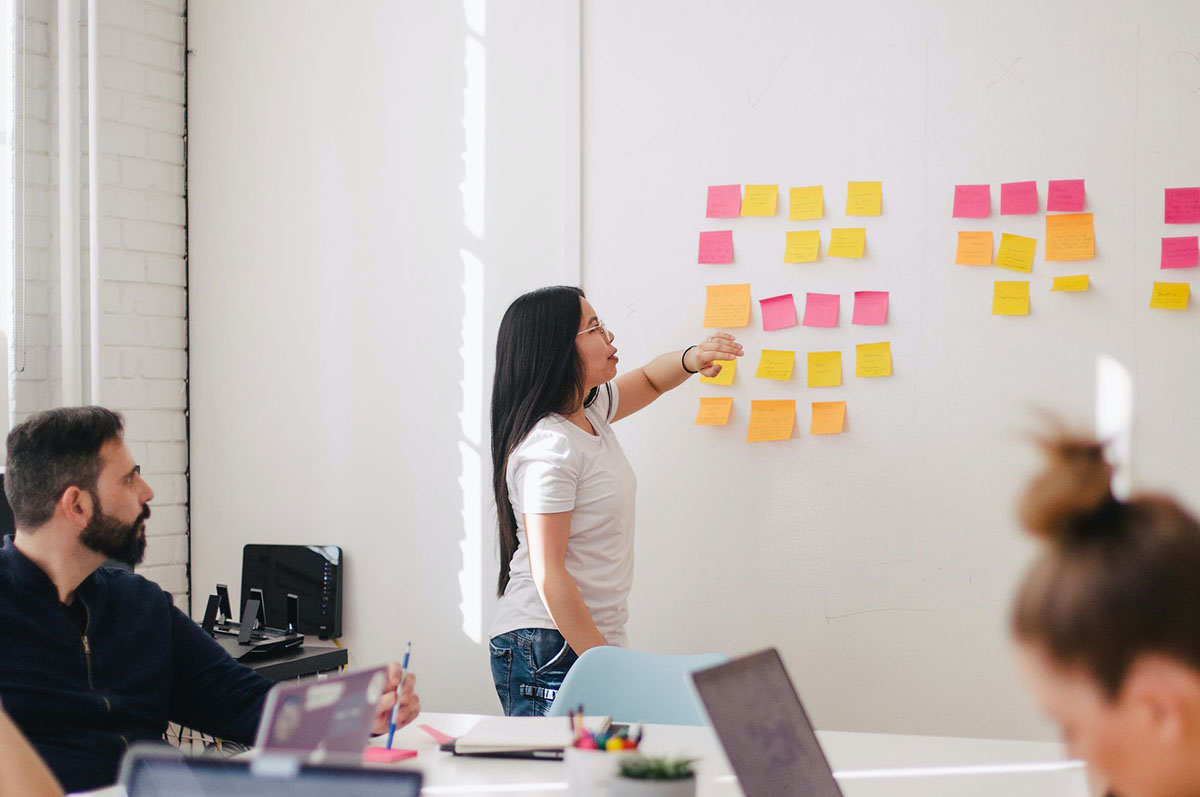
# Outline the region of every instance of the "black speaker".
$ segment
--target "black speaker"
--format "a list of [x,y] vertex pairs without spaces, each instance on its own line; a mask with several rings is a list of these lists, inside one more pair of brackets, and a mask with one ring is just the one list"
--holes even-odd
[[297,631],[302,634],[315,635],[322,638],[339,637],[342,632],[341,612],[342,596],[342,550],[336,546],[319,546],[251,544],[244,546],[241,586],[241,599],[243,603],[252,597],[251,589],[262,589],[267,627],[283,629],[288,627],[288,594],[298,597]]

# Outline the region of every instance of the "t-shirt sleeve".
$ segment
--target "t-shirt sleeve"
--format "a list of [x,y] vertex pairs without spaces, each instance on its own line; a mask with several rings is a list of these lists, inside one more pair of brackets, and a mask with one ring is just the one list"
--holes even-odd
[[516,514],[550,514],[574,510],[578,477],[578,466],[565,434],[548,429],[534,429],[510,456],[508,481],[509,497]]
[[606,424],[610,424],[615,416],[619,405],[619,391],[616,381],[614,380],[598,387],[596,398],[591,407],[596,410],[598,415]]

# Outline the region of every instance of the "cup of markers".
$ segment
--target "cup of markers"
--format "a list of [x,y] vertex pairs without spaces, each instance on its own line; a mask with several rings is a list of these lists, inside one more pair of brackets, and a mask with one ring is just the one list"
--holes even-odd
[[610,781],[615,777],[621,761],[635,755],[642,736],[641,728],[631,734],[629,726],[621,726],[610,731],[593,732],[584,727],[582,706],[578,711],[572,710],[568,712],[573,742],[564,752],[564,761],[567,773],[568,793],[572,795],[607,795]]

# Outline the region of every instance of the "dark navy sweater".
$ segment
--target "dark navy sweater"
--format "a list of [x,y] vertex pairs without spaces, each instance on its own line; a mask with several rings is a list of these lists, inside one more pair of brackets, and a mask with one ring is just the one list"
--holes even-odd
[[160,739],[170,721],[225,739],[252,744],[266,693],[273,683],[232,658],[192,620],[173,606],[169,593],[137,574],[102,567],[83,581],[76,591],[86,629],[83,635],[59,602],[56,588],[47,575],[14,546],[11,534],[0,549],[0,701],[68,791],[92,789],[113,783],[124,748],[136,741]]

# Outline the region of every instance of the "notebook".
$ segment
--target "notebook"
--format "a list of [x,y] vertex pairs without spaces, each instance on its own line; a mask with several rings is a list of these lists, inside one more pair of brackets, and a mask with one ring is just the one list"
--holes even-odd
[[802,794],[808,797],[843,797],[792,682],[777,651],[772,648],[691,674],[714,728],[746,797],[770,797],[781,794]]
[[[488,717],[481,720],[453,743],[455,755],[469,755],[532,758],[561,759],[565,748],[571,744],[573,737],[569,719],[565,717]],[[594,733],[604,732],[611,723],[611,716],[587,716],[582,719],[585,727]]]
[[260,755],[283,754],[300,757],[313,763],[333,762],[356,763],[361,761],[374,717],[375,709],[386,683],[386,667],[379,666],[319,679],[314,678],[278,684],[268,693],[255,744]]

